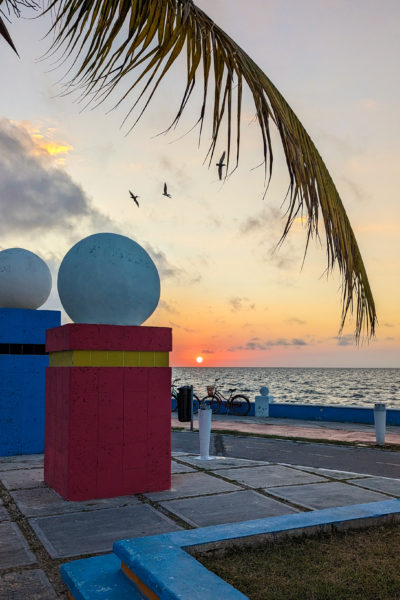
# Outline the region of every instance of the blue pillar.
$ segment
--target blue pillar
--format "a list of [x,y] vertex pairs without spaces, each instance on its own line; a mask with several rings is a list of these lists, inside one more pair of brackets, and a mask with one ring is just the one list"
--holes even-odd
[[61,317],[60,311],[0,308],[0,456],[42,453],[44,449],[45,382],[45,371],[48,364],[48,357],[45,353],[46,330],[60,325]]

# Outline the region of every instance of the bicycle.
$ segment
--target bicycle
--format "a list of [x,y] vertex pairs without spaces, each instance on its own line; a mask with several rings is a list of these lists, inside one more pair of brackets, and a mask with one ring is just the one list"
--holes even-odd
[[[178,402],[178,390],[175,384],[179,381],[180,381],[180,378],[176,378],[176,379],[172,381],[171,394],[171,411],[174,412],[177,410]],[[193,414],[197,414],[200,403],[200,401],[197,395],[193,393]]]
[[217,388],[217,382],[220,380],[217,378],[213,386],[207,386],[207,395],[203,398],[201,403],[202,405],[207,404],[211,406],[213,413],[218,413],[221,406],[222,405],[226,407],[226,413],[229,409],[234,415],[240,416],[244,416],[248,414],[250,410],[250,405],[249,398],[242,394],[233,395],[237,388],[229,389],[230,396],[227,399]]

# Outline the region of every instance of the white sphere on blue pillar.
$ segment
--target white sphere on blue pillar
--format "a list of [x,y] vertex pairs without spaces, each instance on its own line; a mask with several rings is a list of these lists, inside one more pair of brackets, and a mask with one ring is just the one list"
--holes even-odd
[[156,266],[147,252],[137,243],[128,237],[111,233],[97,233],[81,240],[68,251],[61,264],[58,275],[58,291],[61,302],[66,312],[74,322],[121,325],[141,325],[154,312],[160,297],[160,279]]
[[0,251],[0,308],[38,309],[47,299],[50,293],[52,285],[52,280],[50,271],[46,263],[37,255],[25,249],[19,248],[11,248]]

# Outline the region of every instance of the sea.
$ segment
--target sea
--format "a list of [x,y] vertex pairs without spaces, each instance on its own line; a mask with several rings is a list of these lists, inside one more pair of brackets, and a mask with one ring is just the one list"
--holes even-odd
[[385,402],[388,408],[400,408],[400,368],[290,368],[238,367],[234,368],[222,367],[173,367],[172,372],[172,379],[180,378],[176,385],[193,385],[195,393],[202,399],[206,394],[206,385],[212,385],[219,378],[217,385],[224,395],[231,388],[237,388],[237,393],[241,392],[248,395],[252,402],[262,386],[267,386],[275,402],[310,404],[372,407],[375,402]]

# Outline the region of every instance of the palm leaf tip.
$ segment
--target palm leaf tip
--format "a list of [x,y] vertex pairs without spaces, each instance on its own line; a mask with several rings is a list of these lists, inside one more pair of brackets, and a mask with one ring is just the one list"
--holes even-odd
[[19,57],[18,52],[15,46],[2,18],[0,14],[0,36],[4,38],[6,41]]

